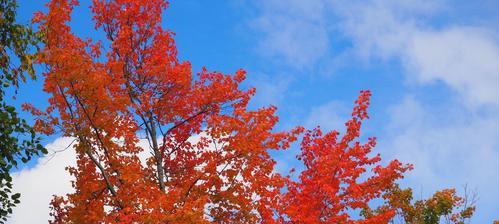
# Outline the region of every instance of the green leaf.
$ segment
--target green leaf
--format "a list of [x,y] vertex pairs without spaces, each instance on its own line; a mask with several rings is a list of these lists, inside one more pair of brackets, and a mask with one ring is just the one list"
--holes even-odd
[[6,110],[11,113],[13,113],[15,111],[15,107],[11,106],[6,106]]
[[16,200],[20,198],[21,194],[19,193],[15,193],[17,194],[14,194],[10,197],[15,200]]

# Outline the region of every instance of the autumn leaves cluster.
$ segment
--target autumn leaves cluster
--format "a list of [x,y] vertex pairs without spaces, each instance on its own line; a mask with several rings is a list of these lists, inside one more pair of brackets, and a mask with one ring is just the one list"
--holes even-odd
[[[52,223],[389,223],[396,217],[408,223],[436,223],[445,218],[456,223],[464,222],[472,215],[474,207],[468,204],[451,189],[436,193],[433,199],[414,201],[410,189],[400,189],[396,183],[413,166],[397,161],[381,161],[381,156],[375,152],[376,138],[370,138],[365,142],[360,141],[362,122],[368,118],[370,91],[362,91],[354,106],[351,119],[347,121],[345,134],[334,131],[325,133],[320,129],[306,130],[302,127],[280,132],[273,131],[279,119],[275,114],[276,108],[272,106],[251,110],[247,106],[256,89],[243,90],[240,86],[247,74],[241,69],[230,75],[204,69],[194,74],[188,61],[179,61],[172,32],[161,27],[162,13],[169,4],[163,0],[93,0],[91,8],[96,31],[106,34],[103,40],[84,39],[74,34],[70,25],[73,9],[79,5],[77,0],[53,0],[47,3],[46,13],[36,13],[34,21],[43,37],[43,47],[37,52],[36,63],[43,64],[44,90],[51,95],[48,108],[42,110],[29,105],[23,107],[37,116],[35,129],[45,134],[61,133],[76,139],[77,165],[67,169],[75,178],[72,184],[76,192],[66,195],[55,196],[51,204]],[[292,143],[301,142],[298,158],[304,165],[296,179],[276,172],[274,160],[268,152],[272,150],[286,150]],[[147,149],[137,146],[140,139],[147,139]],[[149,153],[147,158],[140,156],[145,149]]]

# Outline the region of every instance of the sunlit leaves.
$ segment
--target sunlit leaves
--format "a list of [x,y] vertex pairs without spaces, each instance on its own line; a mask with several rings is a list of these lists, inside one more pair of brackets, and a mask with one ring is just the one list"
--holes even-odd
[[[77,180],[73,183],[76,193],[54,198],[52,203],[54,223],[116,222],[163,223],[199,223],[211,221],[225,223],[254,223],[273,218],[284,179],[273,171],[274,162],[268,153],[269,149],[285,149],[295,140],[300,128],[290,132],[273,132],[278,119],[275,106],[250,111],[247,105],[255,89],[243,90],[238,85],[246,78],[243,69],[230,75],[204,70],[194,75],[189,62],[178,61],[172,33],[161,28],[161,14],[167,5],[163,0],[133,1],[93,1],[92,10],[97,31],[105,33],[106,41],[83,40],[73,34],[68,24],[73,7],[78,6],[76,1],[55,0],[48,3],[49,12],[37,14],[36,20],[48,40],[37,60],[48,68],[45,72],[45,90],[52,95],[49,108],[43,112],[28,105],[24,107],[39,116],[36,127],[53,132],[55,128],[66,135],[77,137],[76,150],[78,154],[77,166],[67,169]],[[150,156],[142,161],[139,154],[144,150],[137,145],[141,138],[148,141]],[[60,119],[55,119],[52,112],[58,112]]]
[[395,160],[384,166],[380,165],[380,155],[370,156],[376,144],[376,138],[369,138],[366,143],[359,143],[360,131],[363,120],[368,118],[367,110],[371,93],[367,91],[362,91],[352,112],[352,119],[346,122],[346,132],[342,137],[336,130],[323,134],[319,128],[306,132],[301,145],[302,152],[297,157],[304,163],[305,169],[299,174],[299,181],[288,180],[286,185],[287,190],[282,199],[282,211],[281,222],[298,223],[387,223],[395,214],[395,209],[390,208],[371,216],[358,219],[354,215],[356,210],[370,209],[370,202],[376,199],[380,199],[394,183],[395,180],[402,178],[402,174],[409,169],[411,169],[411,165],[404,165]]

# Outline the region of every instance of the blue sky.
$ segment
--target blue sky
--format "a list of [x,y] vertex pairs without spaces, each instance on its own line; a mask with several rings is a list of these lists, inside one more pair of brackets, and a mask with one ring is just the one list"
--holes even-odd
[[[400,183],[412,187],[426,197],[437,189],[467,185],[479,194],[478,209],[472,223],[488,223],[499,218],[499,162],[499,60],[499,2],[492,0],[462,1],[426,0],[389,1],[295,0],[216,1],[179,0],[173,1],[165,14],[165,26],[174,31],[180,57],[191,62],[197,72],[203,65],[209,69],[230,73],[240,68],[248,70],[248,79],[244,87],[257,87],[257,93],[251,105],[257,107],[272,104],[277,106],[280,119],[279,129],[287,129],[297,125],[312,127],[319,125],[327,130],[341,129],[350,112],[354,100],[361,89],[370,89],[373,93],[371,115],[364,132],[365,136],[377,136],[379,141],[377,149],[385,160],[395,159],[414,164],[415,169]],[[48,211],[46,206],[33,219],[23,219],[23,212],[36,210],[53,194],[67,191],[67,185],[55,186],[67,177],[63,176],[49,183],[36,193],[28,187],[21,188],[25,201],[16,211],[10,223],[23,223],[45,217]],[[54,159],[41,158],[15,174],[18,186],[36,184],[42,174],[53,172],[55,177],[66,174],[57,170],[70,163],[71,155],[59,155]],[[81,1],[81,7],[75,11],[72,27],[75,33],[94,38],[101,37],[93,29],[88,8],[88,1]],[[47,96],[42,91],[42,82],[41,78],[22,87],[15,103],[30,102],[39,106],[46,105]],[[34,10],[43,8],[43,1],[20,0],[19,21],[28,22]],[[296,163],[293,150],[275,155],[279,170],[286,171]],[[45,139],[54,150],[69,142],[54,135]],[[29,203],[37,197],[42,197],[41,203]]]

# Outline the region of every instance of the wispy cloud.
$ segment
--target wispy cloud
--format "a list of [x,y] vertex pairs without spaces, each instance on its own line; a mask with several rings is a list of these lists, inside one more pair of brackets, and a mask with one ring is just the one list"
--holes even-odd
[[499,35],[489,27],[453,24],[438,28],[433,28],[428,21],[435,14],[444,12],[449,7],[438,1],[406,2],[378,1],[362,4],[347,3],[334,1],[334,7],[339,14],[344,15],[340,25],[345,34],[351,38],[353,43],[353,49],[360,57],[400,61],[404,67],[406,76],[410,83],[426,85],[438,82],[442,82],[460,94],[467,102],[476,106],[487,104],[494,104],[499,105],[499,89],[495,87],[499,85]]
[[305,127],[310,129],[320,126],[321,130],[325,131],[330,131],[335,130],[339,131],[343,134],[345,123],[349,118],[349,113],[351,110],[351,108],[347,107],[343,102],[334,100],[319,106],[311,108],[310,112],[304,123]]
[[262,37],[258,43],[258,51],[265,56],[274,59],[284,62],[290,66],[298,69],[309,67],[315,63],[328,52],[329,46],[329,37],[324,18],[325,1],[319,0],[304,1],[296,0],[289,1],[269,0],[259,0],[257,4],[258,16],[250,21],[250,26],[258,32]]
[[259,106],[265,106],[272,105],[280,107],[284,100],[288,91],[290,84],[293,80],[293,77],[286,76],[282,75],[275,75],[271,76],[263,73],[257,73],[248,77],[249,84],[257,89],[253,102]]

